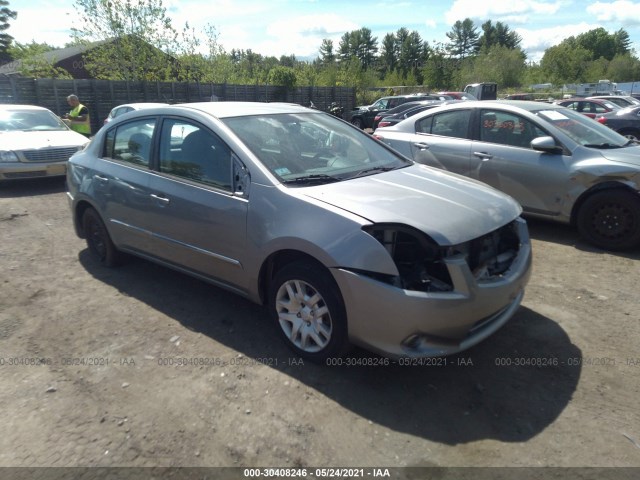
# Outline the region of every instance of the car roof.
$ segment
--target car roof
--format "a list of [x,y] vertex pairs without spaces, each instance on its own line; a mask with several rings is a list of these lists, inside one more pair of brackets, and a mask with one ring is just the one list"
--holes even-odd
[[125,107],[139,108],[141,107],[148,108],[166,106],[170,105],[168,103],[156,102],[140,102],[136,103],[129,103],[117,105],[114,109],[116,108]]
[[565,109],[566,107],[560,105],[541,102],[522,100],[493,100],[489,101],[485,100],[469,100],[471,101],[451,102],[439,107],[439,110],[444,109],[455,109],[460,108],[464,109],[473,108],[502,108],[506,107],[514,111],[521,110],[525,110],[530,112],[542,110],[561,109]]
[[50,111],[50,110],[44,107],[37,106],[33,105],[11,104],[4,104],[0,105],[0,110],[8,111],[23,110],[43,110]]
[[166,107],[168,110],[176,107],[192,109],[201,111],[219,118],[254,115],[261,115],[283,113],[318,113],[318,110],[310,109],[297,104],[274,102],[270,103],[260,102],[205,102],[178,104]]

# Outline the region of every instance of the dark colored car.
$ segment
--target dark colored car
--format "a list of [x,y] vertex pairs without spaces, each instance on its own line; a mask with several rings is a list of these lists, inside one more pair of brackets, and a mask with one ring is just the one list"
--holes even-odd
[[572,98],[556,101],[554,103],[571,109],[591,118],[595,119],[599,115],[618,110],[622,107],[608,100],[596,99],[588,99],[579,97],[581,98]]
[[423,111],[437,107],[446,104],[453,102],[458,102],[456,100],[449,102],[446,101],[440,102],[441,101],[414,105],[410,108],[402,112],[387,116],[381,119],[378,124],[378,128],[386,127],[397,124],[405,119],[417,114]]
[[631,140],[640,141],[640,106],[636,107],[625,108],[614,112],[605,113],[597,118],[599,122],[611,128],[620,134],[630,139]]
[[436,96],[432,99],[423,100],[407,102],[399,105],[391,109],[384,112],[380,112],[375,116],[372,129],[373,127],[374,131],[378,126],[380,121],[386,117],[403,113],[418,106],[423,105],[441,104],[442,102],[452,98],[444,95],[437,95],[441,98],[436,99]]
[[379,113],[387,111],[397,106],[411,101],[426,100],[432,99],[437,101],[438,97],[428,94],[422,94],[403,95],[382,97],[371,105],[357,107],[351,111],[348,120],[355,126],[361,129],[373,128],[375,118]]

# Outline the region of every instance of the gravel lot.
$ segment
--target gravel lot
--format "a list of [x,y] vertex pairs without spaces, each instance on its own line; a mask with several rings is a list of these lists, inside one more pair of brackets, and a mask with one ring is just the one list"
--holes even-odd
[[95,263],[73,231],[63,179],[48,179],[0,186],[0,403],[3,407],[0,466],[198,466],[355,467],[476,466],[640,467],[640,311],[639,307],[640,251],[615,255],[590,248],[568,227],[530,220],[534,251],[534,272],[522,307],[510,323],[484,343],[464,353],[419,366],[380,365],[384,360],[356,349],[342,366],[319,366],[297,359],[281,342],[262,308],[228,292],[137,258],[112,271]]

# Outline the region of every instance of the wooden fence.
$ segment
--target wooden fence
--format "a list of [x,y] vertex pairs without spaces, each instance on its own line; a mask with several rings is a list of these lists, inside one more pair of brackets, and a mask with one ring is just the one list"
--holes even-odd
[[207,101],[232,101],[289,102],[309,106],[312,101],[317,108],[326,110],[332,102],[338,102],[348,113],[355,105],[355,89],[351,87],[300,87],[287,91],[278,86],[263,85],[208,84],[180,82],[137,82],[83,79],[38,79],[8,76],[1,76],[0,81],[0,103],[9,104],[27,104],[44,106],[60,116],[70,110],[65,98],[71,94],[76,94],[82,103],[89,108],[93,132],[97,131],[112,108],[123,103],[148,102],[185,103]]

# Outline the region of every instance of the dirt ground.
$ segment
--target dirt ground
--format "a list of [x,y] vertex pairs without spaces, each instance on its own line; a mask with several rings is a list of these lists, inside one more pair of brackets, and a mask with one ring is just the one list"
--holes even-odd
[[[0,190],[0,399],[1,411],[0,466],[217,466],[336,467],[477,466],[640,467],[640,253],[610,254],[590,248],[568,227],[530,220],[529,224],[534,248],[534,271],[522,308],[504,328],[475,348],[430,366],[323,366],[301,361],[280,341],[262,308],[223,290],[136,258],[118,269],[105,269],[91,259],[84,243],[73,232],[63,178],[4,185]],[[355,364],[371,362],[372,355],[356,349],[350,357]]]

